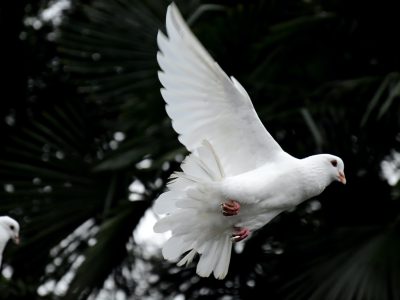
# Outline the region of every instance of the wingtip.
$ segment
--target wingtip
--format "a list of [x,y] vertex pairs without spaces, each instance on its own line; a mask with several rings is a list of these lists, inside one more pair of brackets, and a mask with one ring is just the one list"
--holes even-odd
[[175,6],[174,2],[172,2],[167,8],[166,17],[167,21],[169,18],[170,20],[172,16],[172,12]]
[[162,66],[162,62],[161,62],[163,58],[163,52],[162,54],[161,50],[158,50],[156,56],[157,62],[161,70],[163,70]]
[[176,10],[177,7],[174,1],[172,1],[169,6],[170,7],[175,8]]
[[[166,93],[166,89],[165,87],[161,87],[163,88],[160,88],[160,93],[162,97],[163,98],[165,103],[166,103],[166,105],[168,104],[166,100],[164,99],[168,99],[167,98],[165,94]],[[165,108],[168,116],[169,116],[168,111],[166,106]]]
[[163,44],[164,45],[167,43],[168,39],[164,33],[160,30],[158,30],[157,36],[156,41],[157,39],[157,45],[160,50],[164,49],[163,48]]
[[170,8],[171,13],[176,13],[178,10],[179,12],[179,10],[176,4],[174,3],[176,2],[171,2],[171,3],[168,7],[169,10]]
[[174,2],[173,2],[168,6],[167,10],[167,14],[166,18],[167,28],[167,30],[170,25],[175,31],[177,31],[179,35],[180,33],[186,25],[187,26],[185,21],[180,11]]
[[161,29],[158,29],[157,34],[157,40],[158,40],[160,35],[163,35],[163,31],[162,33]]
[[162,71],[160,70],[157,72],[158,78],[163,87],[166,87],[166,81],[167,83],[166,74]]

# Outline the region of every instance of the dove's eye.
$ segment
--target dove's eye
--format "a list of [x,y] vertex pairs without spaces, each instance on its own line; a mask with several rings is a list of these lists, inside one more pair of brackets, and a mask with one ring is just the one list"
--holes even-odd
[[337,167],[337,160],[333,160],[332,159],[331,164],[333,167]]
[[11,230],[14,230],[15,229],[14,225],[11,225],[9,226]]

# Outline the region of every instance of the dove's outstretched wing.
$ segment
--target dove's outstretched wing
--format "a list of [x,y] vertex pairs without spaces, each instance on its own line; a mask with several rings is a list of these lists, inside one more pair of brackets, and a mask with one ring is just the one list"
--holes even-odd
[[173,127],[179,135],[179,140],[191,152],[201,145],[203,140],[208,140],[213,146],[221,162],[226,175],[235,175],[258,167],[273,159],[277,154],[282,152],[281,148],[264,127],[259,118],[246,91],[236,79],[228,77],[215,61],[211,57],[197,39],[186,24],[175,5],[171,4],[168,8],[166,20],[168,38],[160,31],[157,38],[158,45],[160,50],[157,55],[157,59],[162,71],[159,72],[159,79],[164,87],[161,91],[163,97],[167,104],[165,109],[172,120]]

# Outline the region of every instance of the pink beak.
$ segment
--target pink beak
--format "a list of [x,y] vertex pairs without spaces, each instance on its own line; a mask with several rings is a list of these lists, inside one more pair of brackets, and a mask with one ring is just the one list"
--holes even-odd
[[338,181],[342,183],[342,184],[346,184],[346,178],[344,172],[339,172]]
[[19,245],[20,241],[20,239],[18,235],[14,237],[13,236],[13,240],[16,245]]

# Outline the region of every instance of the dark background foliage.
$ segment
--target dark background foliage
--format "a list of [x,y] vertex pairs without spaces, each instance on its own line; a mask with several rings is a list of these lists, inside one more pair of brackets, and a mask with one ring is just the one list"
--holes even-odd
[[[228,277],[223,281],[197,278],[193,265],[183,270],[163,261],[134,239],[132,233],[186,153],[178,142],[165,112],[157,78],[156,37],[158,29],[164,29],[165,10],[170,1],[103,0],[39,1],[22,0],[1,2],[0,14],[2,74],[0,112],[0,215],[8,214],[19,220],[22,226],[23,244],[19,247],[7,246],[0,288],[0,299],[201,299],[259,299],[259,295],[269,299],[373,299],[400,299],[400,193],[396,178],[400,164],[399,149],[400,46],[398,42],[399,6],[395,1],[292,0],[278,1],[175,1],[196,35],[228,74],[233,75],[246,87],[263,122],[284,149],[298,157],[324,152],[335,153],[345,161],[348,184],[344,187],[333,183],[323,194],[276,218],[234,251]],[[47,19],[43,12],[61,2],[68,3],[60,19]],[[145,191],[130,190],[132,182],[140,183]]]

